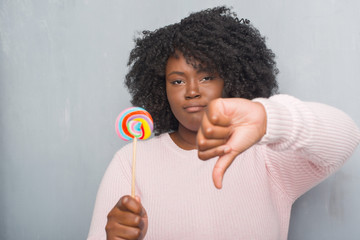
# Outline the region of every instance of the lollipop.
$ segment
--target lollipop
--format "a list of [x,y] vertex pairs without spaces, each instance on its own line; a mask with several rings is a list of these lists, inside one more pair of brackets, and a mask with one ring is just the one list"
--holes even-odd
[[138,107],[131,107],[126,109],[120,113],[116,120],[115,129],[118,136],[123,140],[128,141],[132,139],[138,138],[144,140],[150,137],[153,130],[153,121],[151,116],[145,109]]
[[137,139],[145,140],[150,137],[153,130],[153,121],[151,116],[145,109],[138,107],[130,107],[121,112],[118,116],[116,120],[115,126],[115,130],[118,136],[123,140],[128,141],[133,139],[133,150],[132,173],[132,177],[131,196],[135,198],[135,177],[136,155],[136,147]]

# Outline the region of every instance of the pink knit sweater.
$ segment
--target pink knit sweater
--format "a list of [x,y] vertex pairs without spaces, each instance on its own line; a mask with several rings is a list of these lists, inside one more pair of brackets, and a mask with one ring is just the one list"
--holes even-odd
[[[360,141],[360,132],[352,120],[341,111],[319,103],[306,103],[286,95],[277,95],[269,99],[254,99],[265,106],[268,119],[267,133],[260,142],[237,157],[225,174],[221,191],[215,188],[212,181],[212,171],[217,158],[204,161],[198,159],[196,150],[186,151],[179,148],[171,139],[168,134],[163,134],[150,140],[138,142],[137,155],[136,194],[140,196],[148,215],[149,225],[145,239],[253,239],[279,240],[287,238],[291,207],[297,198],[342,166],[346,159],[348,159]],[[132,145],[128,144],[116,153],[103,178],[98,193],[88,239],[106,239],[105,227],[108,213],[121,196],[130,194],[131,178],[131,167]]]

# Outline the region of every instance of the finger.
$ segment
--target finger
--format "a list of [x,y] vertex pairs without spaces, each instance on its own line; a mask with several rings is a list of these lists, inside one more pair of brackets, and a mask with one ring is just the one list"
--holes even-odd
[[216,163],[213,170],[213,181],[216,188],[221,189],[222,187],[222,183],[224,175],[227,169],[231,164],[237,155],[233,150],[232,152],[231,152],[220,157],[219,158]]
[[228,145],[222,145],[203,151],[198,150],[198,157],[202,160],[207,160],[214,157],[221,156],[225,155],[226,154],[230,153],[231,149]]
[[225,139],[210,139],[200,138],[200,136],[197,142],[199,152],[200,151],[205,151],[225,144],[227,140]]
[[117,204],[116,205],[120,210],[125,211],[129,211],[139,215],[143,214],[142,213],[142,205],[135,199],[128,195],[121,197]]
[[[142,212],[141,210],[140,216],[143,217],[147,218],[147,214],[145,209],[146,208],[142,207]],[[135,200],[139,202],[141,205],[141,198],[140,197],[136,195],[135,198]],[[140,228],[142,228],[141,225]]]
[[208,106],[206,111],[206,115],[210,122],[214,125],[221,126],[225,127],[230,125],[231,121],[231,119],[226,111],[225,103],[224,99],[219,98],[210,102]]
[[106,225],[106,230],[108,239],[120,239],[118,238],[125,239],[139,239],[139,238],[141,235],[142,234],[140,229],[135,227],[131,227],[123,225],[116,223],[113,223]]
[[140,215],[137,215],[131,212],[123,211],[119,210],[118,212],[112,213],[108,215],[108,221],[114,221],[120,224],[132,227],[140,227],[142,224],[142,220]]
[[200,127],[202,134],[205,138],[213,139],[217,139],[228,138],[230,134],[231,130],[232,129],[228,126],[219,126],[212,124],[209,120],[207,116],[204,116]]

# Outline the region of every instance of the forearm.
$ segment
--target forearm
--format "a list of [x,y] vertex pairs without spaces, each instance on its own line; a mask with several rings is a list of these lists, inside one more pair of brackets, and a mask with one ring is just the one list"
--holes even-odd
[[267,132],[260,142],[260,144],[266,144],[271,148],[277,151],[284,151],[289,150],[298,151],[310,157],[312,161],[316,162],[320,165],[330,165],[333,158],[336,161],[346,160],[352,153],[360,141],[360,132],[358,128],[351,118],[343,112],[333,107],[318,103],[304,102],[290,96],[284,95],[277,95],[269,99],[255,99],[264,105],[267,112]]
[[278,95],[268,99],[255,99],[263,104],[267,112],[267,133],[258,144],[266,145],[267,150],[266,161],[270,174],[280,186],[294,199],[329,175],[339,169],[350,156],[359,143],[360,139],[360,133],[358,128],[348,115],[337,109],[326,105],[317,103],[303,102],[295,98],[284,95]]

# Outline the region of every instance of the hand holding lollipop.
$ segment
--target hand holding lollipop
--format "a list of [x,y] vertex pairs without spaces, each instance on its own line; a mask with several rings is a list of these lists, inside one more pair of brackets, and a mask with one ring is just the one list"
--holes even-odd
[[116,119],[115,128],[117,135],[122,139],[126,141],[133,139],[133,149],[132,172],[132,177],[131,196],[135,198],[135,178],[136,156],[136,147],[137,139],[145,140],[150,137],[153,130],[153,121],[151,116],[145,109],[138,107],[130,107],[121,112]]

